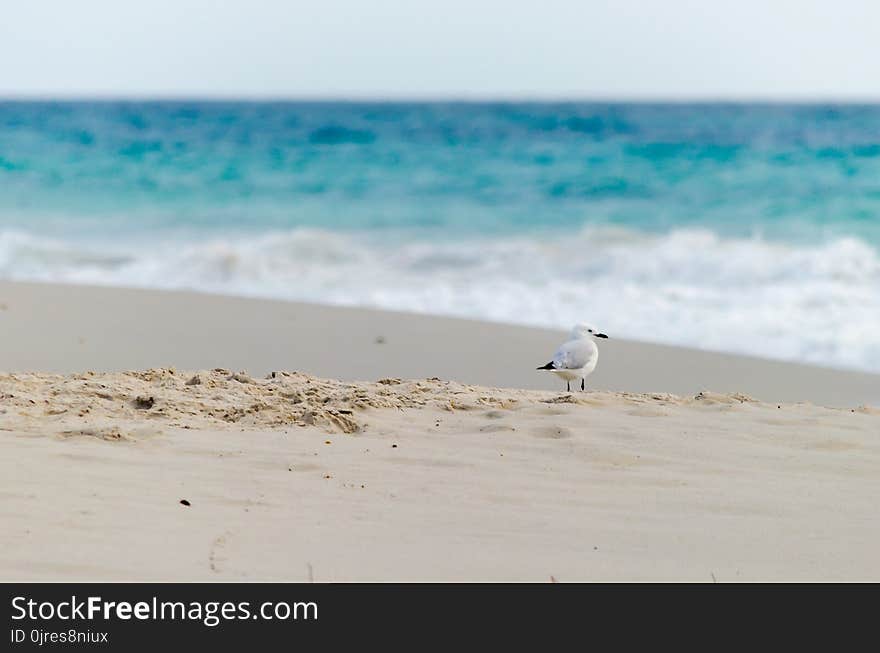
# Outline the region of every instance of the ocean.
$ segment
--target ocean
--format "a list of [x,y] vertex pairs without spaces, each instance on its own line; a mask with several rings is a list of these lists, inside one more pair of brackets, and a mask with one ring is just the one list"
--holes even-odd
[[880,372],[880,106],[745,104],[174,102],[30,102],[0,101],[0,278],[174,289],[374,307],[563,328],[581,320],[593,323],[612,336]]

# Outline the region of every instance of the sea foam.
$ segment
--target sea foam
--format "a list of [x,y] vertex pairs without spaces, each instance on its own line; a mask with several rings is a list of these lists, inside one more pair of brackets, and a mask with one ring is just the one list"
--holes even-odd
[[100,245],[48,239],[13,231],[0,232],[0,276],[11,279],[175,289],[400,310],[566,329],[576,321],[589,320],[614,336],[880,372],[880,255],[874,247],[852,236],[813,245],[793,245],[756,238],[723,238],[708,230],[678,230],[654,235],[618,228],[588,227],[567,237],[557,234],[450,240],[380,236],[369,232],[333,232],[302,228],[250,237],[213,237],[208,239],[105,242]]

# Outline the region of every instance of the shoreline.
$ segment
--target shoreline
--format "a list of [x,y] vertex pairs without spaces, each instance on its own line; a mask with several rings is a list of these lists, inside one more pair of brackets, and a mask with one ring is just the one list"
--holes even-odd
[[[440,378],[484,386],[544,390],[560,390],[557,378],[535,371],[565,338],[565,331],[374,309],[342,307],[191,292],[0,281],[0,371],[69,373],[175,367],[182,369],[236,368],[260,377],[273,370],[299,371],[341,380],[373,380],[387,376],[406,378]],[[618,339],[612,336],[601,343],[598,369],[588,380],[588,389],[640,393],[663,392],[685,396],[701,392],[742,393],[764,401],[805,402],[838,407],[880,405],[880,374]]]

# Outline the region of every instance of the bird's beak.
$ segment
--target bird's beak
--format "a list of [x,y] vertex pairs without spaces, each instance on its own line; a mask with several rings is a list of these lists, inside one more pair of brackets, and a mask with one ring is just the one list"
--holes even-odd
[[607,339],[609,337],[605,334],[603,333],[599,333],[594,335],[599,338]]

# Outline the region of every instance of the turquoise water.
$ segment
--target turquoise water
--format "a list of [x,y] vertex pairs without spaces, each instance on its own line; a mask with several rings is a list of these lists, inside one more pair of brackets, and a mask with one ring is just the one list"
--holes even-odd
[[585,319],[616,335],[880,371],[880,106],[575,104],[187,103],[0,102],[0,276],[11,278],[163,287],[382,307],[560,327]]

